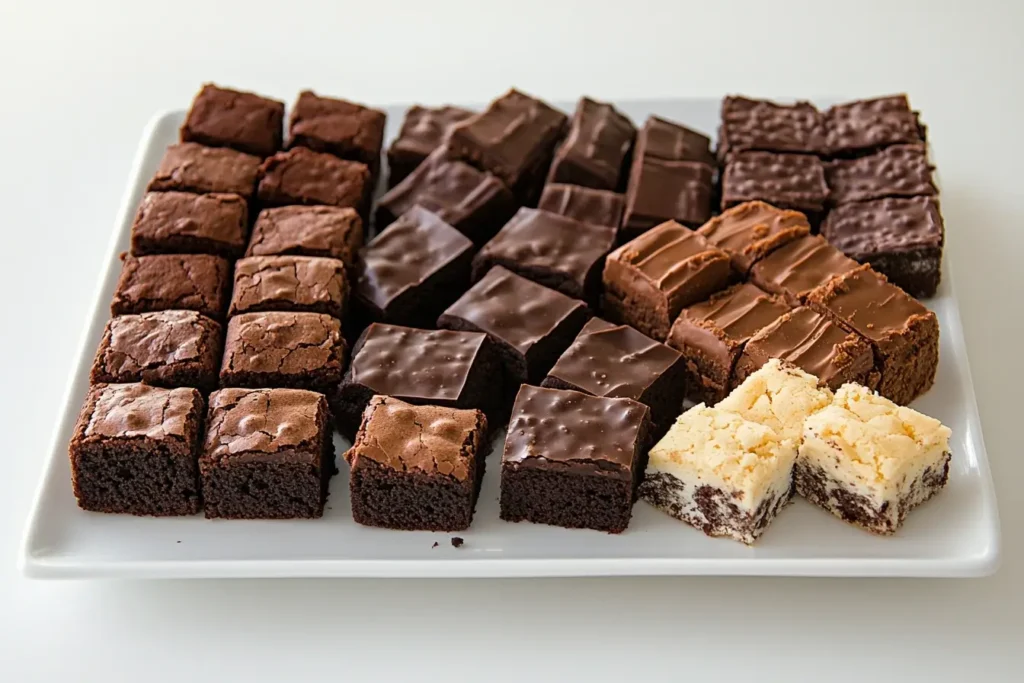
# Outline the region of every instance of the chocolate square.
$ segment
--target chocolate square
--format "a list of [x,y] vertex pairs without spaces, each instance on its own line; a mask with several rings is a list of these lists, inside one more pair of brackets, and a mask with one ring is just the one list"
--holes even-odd
[[636,158],[631,169],[622,228],[623,239],[630,239],[665,221],[674,220],[687,226],[698,227],[710,218],[713,174],[712,166],[699,162],[662,160],[647,154]]
[[196,96],[181,128],[180,135],[182,142],[195,142],[212,147],[228,147],[260,157],[269,156],[281,149],[284,103],[247,92],[221,88],[207,83]]
[[539,209],[562,215],[582,222],[618,228],[621,222],[625,205],[623,195],[614,192],[558,183],[549,183],[545,187],[538,205]]
[[764,290],[784,297],[791,306],[804,305],[808,294],[817,287],[826,283],[832,277],[854,270],[859,264],[846,256],[819,235],[801,237],[784,245],[754,264],[750,272],[750,280]]
[[231,290],[231,263],[220,256],[204,254],[162,254],[143,256],[124,254],[122,271],[111,304],[111,314],[115,316],[166,310],[192,310],[218,321],[224,318]]
[[441,147],[452,126],[474,115],[472,111],[452,106],[432,108],[415,105],[408,109],[398,135],[389,148],[387,153],[389,170],[388,187],[392,188],[409,175],[433,152]]
[[610,104],[599,102],[583,97],[578,102],[565,140],[556,152],[547,179],[548,183],[563,183],[603,190],[617,191],[637,131],[631,121]]
[[712,244],[729,254],[734,268],[739,275],[745,278],[754,263],[781,246],[810,233],[810,226],[805,215],[799,212],[782,210],[763,202],[756,201],[740,204],[713,218],[697,231]]
[[922,144],[893,145],[871,155],[853,159],[838,159],[827,163],[825,169],[828,183],[831,190],[831,203],[835,205],[858,201],[864,201],[889,197],[929,196],[939,193],[932,179],[932,167],[928,161],[926,147]]
[[721,111],[721,122],[718,139],[718,158],[723,161],[733,154],[748,151],[761,151],[812,154],[825,153],[826,145],[823,116],[810,102],[799,101],[791,105],[783,105],[766,100],[759,100],[736,96],[727,96],[723,101]]
[[304,147],[296,147],[265,159],[260,169],[257,197],[265,206],[300,205],[323,205],[354,208],[365,218],[372,190],[371,174],[365,163],[340,159],[330,154],[316,152]]
[[806,213],[812,225],[817,223],[829,197],[829,187],[826,183],[824,167],[818,157],[802,154],[783,154],[768,152],[743,152],[731,154],[723,172],[721,206],[723,210],[747,201],[760,200],[782,209],[790,209]]
[[824,114],[827,153],[831,156],[861,155],[894,144],[924,142],[924,131],[917,113],[912,111],[905,95],[896,95],[845,103],[831,107]]
[[356,253],[363,243],[364,233],[363,222],[355,209],[324,206],[287,206],[262,210],[258,215],[245,256],[296,255],[335,258],[350,266],[354,264]]
[[289,133],[289,147],[300,146],[366,164],[374,176],[379,168],[386,118],[384,112],[344,100],[320,96],[311,91],[307,90],[300,93],[290,116]]
[[342,320],[349,289],[344,265],[340,260],[327,258],[300,256],[281,255],[249,257],[236,262],[234,272],[234,285],[230,308],[230,315],[272,310],[322,313]]
[[143,196],[132,226],[131,249],[134,255],[162,253],[207,253],[220,255],[230,259],[236,258],[243,253],[248,235],[248,209],[244,198],[233,194],[196,194],[181,192],[150,192]]
[[674,122],[655,116],[649,116],[637,136],[634,158],[651,157],[664,160],[701,162],[713,167],[716,163],[710,149],[711,139],[704,134]]
[[195,143],[185,142],[168,146],[157,170],[147,187],[147,191],[181,191],[199,193],[234,193],[248,200],[254,195],[261,158],[231,149],[219,147],[208,147]]

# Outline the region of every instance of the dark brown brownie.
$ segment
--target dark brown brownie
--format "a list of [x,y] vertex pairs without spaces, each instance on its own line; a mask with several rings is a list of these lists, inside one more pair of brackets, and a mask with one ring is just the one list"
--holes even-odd
[[807,307],[800,307],[783,315],[749,339],[736,362],[731,385],[736,386],[771,359],[776,358],[789,362],[818,378],[822,385],[835,389],[848,382],[854,382],[874,390],[878,385],[879,378],[870,344],[859,335],[835,322],[830,316],[821,314]]
[[727,96],[723,101],[721,111],[721,122],[718,139],[718,158],[723,160],[735,153],[753,151],[786,152],[808,154],[824,153],[826,149],[824,119],[820,112],[809,102],[799,101],[791,105],[782,105],[766,100],[759,100],[738,96]]
[[204,405],[200,392],[190,388],[163,389],[141,384],[100,384],[91,387],[75,427],[69,447],[73,489],[80,508],[88,511],[160,516],[191,515],[198,512],[201,502],[197,462],[199,455]]
[[615,325],[594,317],[583,328],[573,343],[559,359],[542,383],[543,387],[572,390],[602,397],[632,399],[649,406],[654,429],[652,440],[659,438],[683,410],[685,361],[679,352],[646,336],[627,325]]
[[463,409],[477,408],[485,413],[492,428],[497,428],[502,422],[502,410],[507,408],[503,392],[500,358],[494,345],[485,334],[442,330],[426,330],[382,324],[372,324],[363,333],[353,348],[351,364],[332,402],[339,431],[347,437],[354,438],[364,410],[375,394],[387,395],[418,405],[428,404]]
[[634,158],[647,157],[672,161],[682,161],[701,162],[714,167],[715,161],[710,149],[710,137],[672,121],[655,116],[649,116],[638,134]]
[[412,208],[367,244],[357,259],[353,301],[361,324],[384,322],[420,327],[431,327],[439,314],[469,287],[473,244],[467,237],[426,209],[417,206]]
[[488,241],[516,211],[517,203],[508,188],[494,175],[479,170],[463,162],[448,161],[443,158],[445,150],[440,148],[414,170],[411,174],[380,198],[377,205],[376,224],[378,230],[384,229],[404,213],[418,205],[432,212],[467,236],[478,246]]
[[613,191],[619,189],[636,133],[636,129],[630,120],[610,104],[599,102],[584,97],[579,100],[564,141],[556,152],[547,179],[547,183],[563,183],[603,190]]
[[131,249],[134,255],[162,253],[210,253],[233,259],[242,255],[248,235],[248,211],[246,202],[241,196],[233,194],[198,194],[170,191],[168,192],[148,192],[141,201],[132,226]]
[[322,313],[342,320],[349,291],[349,286],[344,265],[340,260],[316,257],[282,255],[251,257],[240,260],[235,264],[233,293],[230,308],[230,315],[271,310]]
[[443,328],[465,331],[485,332],[497,344],[513,390],[524,382],[539,383],[576,336],[591,315],[583,302],[523,278],[501,266],[495,266],[478,282],[438,318],[437,325]]
[[190,141],[213,147],[228,147],[261,157],[272,155],[281,148],[284,111],[284,103],[247,92],[220,88],[212,84],[205,84],[195,98],[179,133],[183,142]]
[[231,290],[231,263],[222,257],[204,254],[162,254],[146,256],[122,254],[123,266],[111,306],[113,316],[164,310],[194,310],[212,319],[223,320]]
[[471,111],[457,107],[449,106],[431,108],[415,105],[408,109],[397,137],[392,143],[387,152],[389,170],[388,187],[393,187],[415,170],[432,153],[441,147],[452,125],[461,122],[474,115]]
[[450,159],[464,161],[496,175],[524,204],[532,204],[538,198],[556,146],[564,134],[568,119],[563,113],[541,101],[513,89],[493,102],[481,113],[454,125],[450,130],[447,155]]
[[789,209],[804,212],[813,226],[820,220],[829,196],[829,187],[826,183],[824,166],[817,157],[803,154],[783,154],[768,152],[744,152],[731,154],[723,172],[721,206],[724,210],[747,201],[760,200],[782,209]]
[[585,223],[557,214],[537,209],[521,208],[516,214],[479,252],[473,259],[473,280],[479,280],[493,265],[501,265],[522,276],[572,297],[596,304],[600,293],[601,275],[604,259],[614,246],[617,229],[608,226]]
[[362,246],[364,237],[363,221],[354,209],[325,206],[286,206],[260,211],[254,225],[246,256],[287,255],[315,256],[339,259],[348,267],[354,264],[357,250]]
[[912,296],[922,298],[934,296],[940,282],[942,253],[944,241],[944,225],[937,200],[932,197],[892,198],[840,205],[830,212],[822,226],[822,236],[848,256],[862,263],[866,263]]
[[306,390],[277,388],[249,389],[221,389],[211,394],[204,448],[199,463],[206,518],[271,519],[318,518],[322,516],[330,479],[336,471],[329,409],[324,395]]
[[810,226],[805,215],[796,211],[785,211],[760,201],[753,201],[738,205],[713,218],[697,230],[708,242],[729,254],[734,270],[742,277],[746,277],[754,263],[781,246],[810,233]]
[[664,341],[675,318],[683,308],[704,299],[728,285],[732,276],[729,255],[711,245],[699,234],[673,221],[669,221],[647,232],[615,250],[606,260],[603,278],[604,286],[603,313],[613,321],[629,324],[654,339]]
[[626,203],[622,227],[623,239],[631,239],[668,220],[674,220],[692,227],[700,226],[710,218],[713,186],[713,167],[701,162],[666,160],[646,154],[634,158],[625,199]]
[[501,476],[500,518],[512,522],[527,521],[571,528],[586,528],[615,533],[623,532],[629,523],[639,481],[645,468],[644,453],[649,441],[649,408],[631,399],[594,397],[583,393],[523,385],[517,396],[504,447]]
[[185,142],[168,146],[156,173],[149,183],[147,191],[182,191],[198,193],[229,193],[236,194],[248,200],[254,195],[261,158],[227,148],[205,146],[195,143]]
[[353,518],[358,523],[370,526],[407,530],[456,531],[469,528],[485,467],[488,426],[484,413],[478,410],[461,410],[448,407],[414,405],[391,397],[378,395],[371,398],[352,448],[344,456],[351,466],[350,485]]
[[112,383],[143,382],[150,385],[168,387],[194,387],[205,392],[214,389],[217,383],[217,369],[222,350],[223,330],[219,323],[194,311],[168,310],[113,317],[107,324],[93,363],[90,376],[92,383]]
[[346,347],[338,319],[325,314],[302,312],[264,311],[233,316],[229,319],[224,346],[224,353],[220,371],[221,387],[291,387],[327,393],[341,381],[344,368]]
[[623,195],[615,192],[594,189],[580,186],[555,183],[550,183],[545,186],[538,205],[539,209],[562,215],[582,222],[608,226],[618,229],[622,219],[625,204]]
[[906,143],[920,143],[924,141],[924,132],[917,113],[912,111],[905,94],[901,94],[835,105],[825,112],[824,119],[827,152],[831,156],[848,156],[869,153],[893,144]]
[[858,263],[849,258],[819,235],[801,237],[786,244],[756,263],[750,271],[750,280],[764,290],[784,297],[791,306],[804,305],[808,294],[817,287],[827,282],[831,277],[848,272],[858,267]]
[[708,300],[683,309],[673,324],[666,343],[680,352],[685,360],[685,374],[686,394],[691,400],[713,405],[723,399],[734,386],[731,381],[735,364],[746,343],[751,337],[789,311],[790,307],[779,297],[767,293],[749,283],[744,283],[715,294]]
[[810,305],[847,325],[871,342],[875,350],[876,364],[881,375],[878,391],[883,396],[901,405],[906,405],[929,389],[934,381],[939,357],[939,326],[935,314],[866,265],[836,278],[807,295]]
[[320,96],[311,91],[301,91],[290,115],[288,147],[300,146],[366,164],[375,177],[379,168],[386,118],[384,112],[344,100]]
[[938,193],[932,178],[933,168],[928,161],[926,147],[922,144],[892,145],[868,156],[851,159],[840,159],[829,162],[825,165],[826,177],[831,193],[831,204],[837,205],[855,201],[864,201],[888,197],[933,196]]
[[304,147],[296,147],[285,152],[280,152],[264,160],[260,168],[257,196],[264,206],[301,205],[323,205],[354,208],[365,218],[368,210],[372,186],[370,170],[365,163],[340,159],[330,154],[316,152]]

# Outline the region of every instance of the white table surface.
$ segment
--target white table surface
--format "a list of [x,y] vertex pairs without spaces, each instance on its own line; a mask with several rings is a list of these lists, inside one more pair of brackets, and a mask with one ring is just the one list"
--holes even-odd
[[[0,228],[3,238],[0,421],[0,681],[373,680],[684,680],[711,674],[744,680],[1020,680],[1024,668],[1021,584],[1024,454],[1011,429],[1022,420],[1017,392],[1022,370],[1024,203],[1021,66],[1024,3],[1007,1],[711,2],[532,2],[373,2],[112,2],[36,2],[0,3]],[[985,435],[999,496],[1004,538],[1003,567],[986,580],[647,579],[452,581],[31,582],[18,576],[15,560],[24,522],[129,166],[145,121],[157,110],[183,106],[206,79],[292,100],[303,86],[371,103],[485,101],[512,84],[552,100],[586,94],[609,99],[724,95],[856,97],[906,90],[924,115],[943,183],[949,259],[955,274]]]

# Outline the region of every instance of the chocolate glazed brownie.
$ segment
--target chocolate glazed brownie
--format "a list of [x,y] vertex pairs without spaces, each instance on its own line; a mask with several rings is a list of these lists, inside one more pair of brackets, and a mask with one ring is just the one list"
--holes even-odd
[[408,110],[398,135],[388,150],[388,188],[392,188],[409,175],[436,150],[441,147],[452,126],[474,115],[471,111],[457,107],[449,106],[430,108],[415,105]]

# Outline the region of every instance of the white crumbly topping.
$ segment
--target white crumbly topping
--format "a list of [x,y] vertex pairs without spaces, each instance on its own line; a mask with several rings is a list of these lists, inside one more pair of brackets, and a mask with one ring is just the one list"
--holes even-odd
[[749,420],[769,426],[782,436],[798,442],[803,432],[804,420],[813,413],[829,405],[833,394],[826,388],[818,388],[817,378],[792,365],[773,358],[764,366],[749,376],[724,399],[717,404],[717,408],[734,412]]

